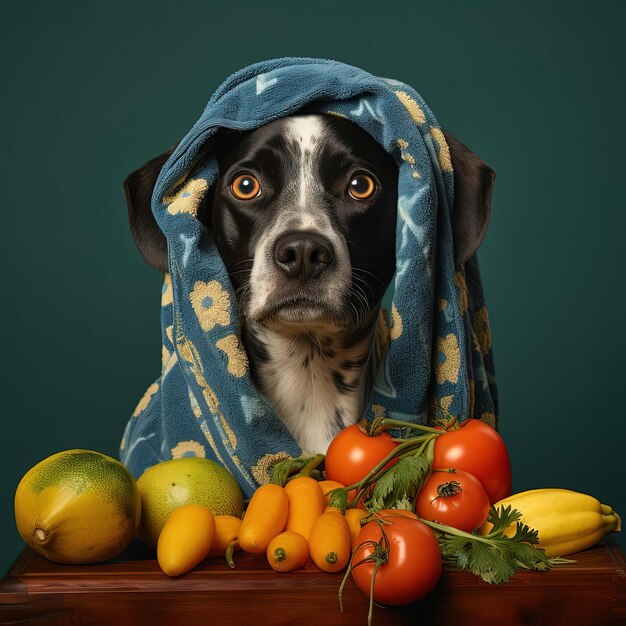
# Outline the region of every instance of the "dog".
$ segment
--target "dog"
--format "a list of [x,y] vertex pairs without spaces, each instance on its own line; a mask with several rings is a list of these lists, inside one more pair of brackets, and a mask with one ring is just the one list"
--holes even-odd
[[[357,422],[366,406],[381,355],[376,348],[378,321],[382,300],[396,269],[395,240],[398,167],[392,156],[366,132],[347,119],[325,114],[299,114],[281,118],[252,131],[220,131],[213,146],[219,165],[219,175],[199,209],[198,218],[211,233],[230,276],[239,306],[242,341],[249,358],[251,377],[303,450],[325,453],[331,440],[341,429]],[[452,219],[455,265],[460,266],[477,252],[488,226],[495,173],[463,144],[444,131],[453,164],[455,191]],[[173,148],[129,175],[124,182],[131,234],[146,261],[160,272],[168,272],[167,243],[153,216],[150,202],[156,178]]]

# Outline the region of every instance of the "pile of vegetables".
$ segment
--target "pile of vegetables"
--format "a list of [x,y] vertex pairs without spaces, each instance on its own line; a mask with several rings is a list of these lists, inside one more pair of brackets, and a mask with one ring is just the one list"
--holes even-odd
[[[511,496],[511,468],[508,452],[500,435],[488,425],[476,419],[441,421],[439,427],[422,426],[382,417],[343,429],[331,443],[326,455],[286,460],[274,465],[271,483],[261,486],[253,495],[240,524],[220,522],[212,514],[181,506],[168,520],[160,536],[157,553],[162,569],[170,575],[177,575],[192,568],[209,554],[224,553],[229,566],[234,567],[233,554],[238,549],[254,554],[265,554],[270,566],[281,573],[301,568],[311,560],[321,570],[332,573],[345,570],[339,590],[339,603],[349,576],[370,600],[370,622],[373,602],[395,606],[420,600],[436,586],[444,565],[470,571],[490,583],[504,583],[520,569],[542,571],[570,561],[562,557],[593,545],[607,533],[622,529],[618,514],[591,496],[562,489],[539,489]],[[180,526],[183,515],[189,516],[185,532]]]

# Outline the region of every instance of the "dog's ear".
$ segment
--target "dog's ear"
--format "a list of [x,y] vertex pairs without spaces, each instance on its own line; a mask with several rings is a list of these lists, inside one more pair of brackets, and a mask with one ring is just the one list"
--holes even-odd
[[488,227],[491,211],[491,198],[495,176],[495,172],[476,155],[447,131],[443,131],[450,152],[454,175],[454,203],[452,221],[455,257],[455,265],[459,267],[476,253],[483,239]]
[[143,166],[129,175],[123,183],[128,209],[128,217],[131,232],[135,242],[145,260],[154,268],[164,273],[169,271],[168,264],[167,243],[166,238],[157,224],[151,209],[151,198],[157,178],[163,166],[174,150],[176,146],[151,160]]

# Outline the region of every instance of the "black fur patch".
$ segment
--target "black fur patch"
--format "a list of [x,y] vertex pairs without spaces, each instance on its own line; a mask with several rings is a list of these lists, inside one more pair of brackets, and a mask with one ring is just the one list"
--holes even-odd
[[337,408],[336,407],[334,416],[335,418],[335,423],[336,425],[338,430],[341,430],[344,426],[344,413],[342,409],[341,408]]
[[332,373],[332,378],[335,386],[338,391],[343,394],[347,394],[359,387],[357,386],[360,384],[358,379],[351,382],[346,382],[344,376],[342,372],[333,370]]

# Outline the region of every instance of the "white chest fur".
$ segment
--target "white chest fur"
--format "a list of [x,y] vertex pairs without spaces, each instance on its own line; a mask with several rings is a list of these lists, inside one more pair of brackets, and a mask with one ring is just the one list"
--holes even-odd
[[372,337],[368,336],[355,345],[344,348],[336,338],[304,332],[293,335],[285,335],[263,327],[254,329],[255,336],[264,346],[270,359],[258,365],[256,373],[257,383],[302,449],[312,453],[325,453],[332,438],[343,428],[354,423],[361,416],[367,387],[366,373],[372,364],[373,352],[371,348]]

